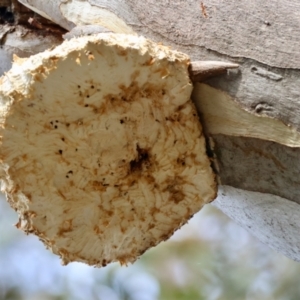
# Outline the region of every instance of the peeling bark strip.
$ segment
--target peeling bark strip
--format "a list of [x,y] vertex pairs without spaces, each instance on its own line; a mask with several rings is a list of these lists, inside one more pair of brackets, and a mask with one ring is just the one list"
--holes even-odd
[[[58,24],[64,28],[70,30],[76,26],[86,25],[88,24],[99,25],[112,31],[118,33],[134,34],[134,32],[124,21],[124,19],[119,17],[118,15],[107,8],[107,1],[102,1],[106,3],[94,1],[85,1],[75,0],[69,1],[53,0],[50,2],[45,2],[38,0],[19,0],[22,4],[33,10],[52,21]],[[123,4],[117,9],[122,9]]]
[[225,93],[209,86],[205,84],[196,84],[192,96],[197,108],[200,113],[202,121],[208,134],[222,134],[232,136],[236,136],[258,138],[263,140],[272,141],[291,147],[300,147],[300,133],[295,128],[286,125],[281,121],[277,119],[273,119],[264,115],[255,114],[247,112]]
[[[56,0],[49,1],[31,0],[20,0],[28,7],[58,24],[69,31],[77,25],[96,24],[117,32],[128,30],[168,45],[189,55],[192,60],[216,60],[236,62],[240,65],[238,73],[228,72],[217,78],[212,78],[205,82],[211,86],[227,93],[241,107],[247,111],[276,119],[270,125],[280,122],[287,125],[288,129],[275,136],[276,141],[288,145],[284,132],[292,132],[294,128],[300,131],[300,51],[300,26],[298,13],[300,9],[300,2],[296,0],[268,1],[262,5],[260,0],[223,1],[215,0],[204,2],[193,0],[161,1],[151,0],[138,1],[132,0],[88,0],[83,2]],[[239,188],[268,192],[285,197],[289,200],[298,201],[297,192],[300,186],[298,167],[299,155],[295,138],[288,138],[288,144],[294,143],[294,148],[262,140],[265,128],[259,136],[252,134],[248,138],[231,135],[225,132],[211,133],[209,138],[215,142],[215,154],[220,166],[219,174],[221,181]],[[7,34],[3,40],[3,46],[0,59],[1,65],[10,64],[12,48],[27,56],[38,50],[34,39],[36,30],[24,36],[23,31],[17,28],[12,34]],[[235,210],[239,204],[232,202],[232,212],[224,211],[238,222],[242,216],[252,211],[256,206],[267,218],[271,210],[262,208],[262,203],[251,202]],[[285,241],[283,237],[275,234],[278,227],[274,226],[275,232],[268,243],[286,255],[293,247],[291,243],[285,248]],[[282,214],[278,213],[277,220],[279,225],[290,233],[295,245],[298,241],[298,233],[288,227]],[[38,39],[38,45],[43,45],[47,48],[59,42],[48,34],[47,39]],[[280,212],[282,207],[275,196],[275,202],[264,202],[270,208],[278,206]],[[252,226],[249,230],[255,235],[266,227],[263,223],[259,228]],[[227,203],[225,198],[219,196],[218,207],[226,207]],[[260,119],[256,116],[251,116],[254,123],[252,129],[257,133],[256,124]],[[296,260],[300,250],[295,246],[295,254],[289,256]],[[97,15],[90,13],[89,8],[103,13]],[[1,32],[5,32],[6,25],[0,25]],[[291,218],[293,225],[297,228],[297,220]],[[14,47],[17,41],[22,41],[21,46]],[[247,116],[241,109],[237,115]],[[76,9],[76,3],[80,4],[81,10]],[[241,125],[241,119],[237,124]]]

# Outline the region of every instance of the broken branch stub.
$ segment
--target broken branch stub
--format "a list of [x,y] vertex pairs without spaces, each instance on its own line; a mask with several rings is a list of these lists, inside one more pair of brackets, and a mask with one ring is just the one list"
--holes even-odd
[[212,77],[224,74],[226,74],[229,69],[235,69],[239,67],[239,65],[234,63],[219,61],[192,61],[189,67],[189,71],[190,77],[193,82],[200,82]]
[[192,88],[188,72],[189,60],[188,56],[152,42],[142,37],[118,34],[103,33],[89,37],[72,39],[53,49],[25,59],[15,61],[11,70],[1,78],[0,101],[1,145],[0,149],[2,189],[6,194],[10,204],[19,214],[18,227],[29,233],[35,233],[55,253],[60,255],[64,264],[73,261],[85,262],[91,265],[103,266],[116,260],[124,264],[132,262],[149,248],[168,238],[205,204],[216,198],[216,182],[207,157],[204,138],[195,108],[190,99]]

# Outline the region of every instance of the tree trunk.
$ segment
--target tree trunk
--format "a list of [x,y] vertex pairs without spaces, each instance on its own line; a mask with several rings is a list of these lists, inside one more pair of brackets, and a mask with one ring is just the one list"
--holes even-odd
[[[231,71],[226,75],[213,78],[195,86],[193,97],[198,109],[207,137],[208,153],[214,162],[213,166],[220,182],[219,196],[213,203],[241,225],[249,230],[261,240],[293,259],[300,261],[300,238],[298,234],[300,227],[300,199],[298,190],[300,185],[298,158],[300,154],[300,101],[300,14],[300,2],[296,0],[270,1],[263,3],[258,0],[223,1],[219,0],[201,1],[191,0],[161,1],[111,0],[63,1],[19,0],[31,10],[17,5],[17,1],[12,1],[17,16],[31,16],[36,22],[27,23],[27,17],[10,23],[2,16],[1,34],[2,48],[1,53],[2,71],[9,69],[12,53],[22,56],[27,56],[62,42],[62,33],[79,25],[96,24],[115,32],[132,34],[137,33],[191,55],[191,60],[223,60],[240,64],[238,72]],[[1,1],[3,7],[7,7],[10,1]],[[31,11],[35,11],[47,19],[38,17]],[[53,23],[60,25],[62,29],[55,27]]]

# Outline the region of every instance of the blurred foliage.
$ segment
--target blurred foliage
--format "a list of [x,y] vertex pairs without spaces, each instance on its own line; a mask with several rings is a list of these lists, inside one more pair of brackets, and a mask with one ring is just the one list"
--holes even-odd
[[117,264],[112,264],[105,268],[97,269],[78,263],[73,263],[64,267],[60,265],[59,258],[53,255],[33,236],[26,236],[11,225],[16,222],[17,217],[4,200],[0,198],[0,300],[157,300],[242,300],[295,300],[300,299],[300,286],[297,282],[300,274],[300,265],[267,248],[230,220],[215,208],[208,205],[187,224],[177,232],[171,239],[148,251],[134,264],[127,267],[121,267]]

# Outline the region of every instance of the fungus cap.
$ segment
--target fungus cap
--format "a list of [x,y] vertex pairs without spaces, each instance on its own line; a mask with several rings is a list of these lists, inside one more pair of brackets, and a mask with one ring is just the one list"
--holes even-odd
[[80,261],[91,265],[102,266],[114,261],[125,263],[132,262],[149,248],[168,238],[205,204],[216,198],[216,184],[205,149],[205,142],[195,108],[190,99],[192,88],[188,73],[189,57],[141,37],[119,34],[103,33],[95,36],[72,39],[55,48],[25,59],[15,61],[11,70],[1,78],[0,101],[1,145],[0,149],[2,190],[6,193],[10,205],[18,212],[19,221],[16,225],[27,233],[34,233],[66,264],[71,261]]

